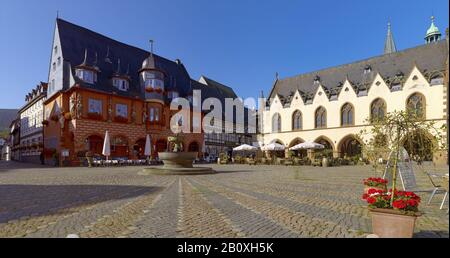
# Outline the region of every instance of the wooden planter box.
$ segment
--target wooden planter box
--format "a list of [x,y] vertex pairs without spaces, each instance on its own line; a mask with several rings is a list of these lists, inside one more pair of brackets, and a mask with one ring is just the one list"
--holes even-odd
[[373,233],[381,238],[412,238],[414,232],[415,224],[417,217],[421,216],[421,213],[418,212],[412,215],[406,214],[396,210],[390,209],[368,209],[371,213],[372,217],[372,225]]

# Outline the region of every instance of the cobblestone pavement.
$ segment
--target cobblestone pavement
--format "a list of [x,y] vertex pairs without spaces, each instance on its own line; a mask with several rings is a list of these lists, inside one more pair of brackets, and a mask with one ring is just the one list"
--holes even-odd
[[[143,176],[136,174],[143,167],[85,168],[57,168],[2,161],[0,165],[0,237],[65,237],[69,234],[76,234],[81,237],[285,237],[327,237],[352,238],[365,237],[371,233],[370,214],[361,198],[363,178],[376,175],[369,166],[360,166],[329,168],[268,166],[227,165],[223,166],[211,165],[219,173],[212,175],[182,176]],[[425,214],[417,220],[415,237],[449,237],[448,201],[443,210],[438,209],[444,194],[437,194],[430,205],[426,205],[432,186],[423,173],[416,171],[417,181],[423,192],[419,192],[423,200],[421,210]],[[448,167],[442,167],[437,173],[448,173]]]

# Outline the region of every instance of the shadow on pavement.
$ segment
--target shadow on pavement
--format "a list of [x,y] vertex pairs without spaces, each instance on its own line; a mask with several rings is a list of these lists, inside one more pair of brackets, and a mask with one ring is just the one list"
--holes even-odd
[[54,166],[53,166],[37,164],[33,163],[27,163],[12,161],[2,161],[4,160],[0,161],[0,173],[5,172],[12,171],[18,169],[33,169],[58,168]]
[[416,238],[449,238],[449,232],[443,231],[438,231],[429,230],[425,231],[421,231],[417,233],[415,233],[413,237]]
[[103,202],[131,198],[161,190],[162,187],[123,186],[106,185],[0,185],[0,224],[12,220],[18,219],[25,216],[31,217],[35,217],[52,214],[63,214],[65,209],[75,208],[80,206],[96,204]]

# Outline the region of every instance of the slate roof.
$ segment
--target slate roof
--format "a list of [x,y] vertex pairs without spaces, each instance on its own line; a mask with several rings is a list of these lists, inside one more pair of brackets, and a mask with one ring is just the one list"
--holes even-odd
[[[222,104],[222,111],[223,119],[225,119],[225,99],[228,98],[236,99],[238,97],[232,88],[209,78],[202,76],[208,85],[206,85],[194,80],[190,81],[193,87],[193,90],[201,90],[202,103],[208,98],[214,97],[220,100]],[[244,107],[244,124],[247,129],[248,123],[247,125],[249,113],[252,112],[246,107]],[[233,123],[236,123],[236,116],[233,116]]]
[[[352,63],[329,68],[283,79],[277,79],[268,98],[274,98],[277,94],[281,97],[284,104],[286,104],[298,89],[305,100],[312,98],[320,84],[314,84],[314,79],[317,75],[320,79],[320,83],[324,88],[328,96],[339,93],[346,78],[351,82],[357,93],[368,90],[378,72],[388,84],[394,81],[401,81],[406,78],[416,64],[420,71],[426,76],[435,71],[444,71],[448,54],[448,50],[445,39],[441,41],[416,47],[393,53],[375,57]],[[370,68],[372,72],[368,73],[364,73],[365,68]]]
[[[150,52],[122,43],[85,28],[71,23],[61,19],[57,19],[57,26],[60,38],[62,55],[65,62],[69,62],[72,68],[72,73],[77,82],[80,86],[107,92],[115,91],[119,95],[144,97],[144,89],[140,86],[139,75],[139,71],[142,67],[142,63],[150,54]],[[156,68],[166,73],[165,84],[166,88],[173,87],[179,92],[180,96],[186,96],[192,89],[190,84],[191,80],[189,75],[183,64],[175,62],[154,54],[155,69]],[[85,54],[85,50],[87,50],[87,64],[97,67],[100,71],[96,85],[89,85],[76,78],[74,68],[84,62]],[[126,92],[119,90],[112,86],[111,77],[117,70],[117,64],[119,58],[121,65],[121,71],[124,72],[129,68],[129,75],[131,79],[130,86],[130,90]],[[65,89],[74,85],[64,85]]]

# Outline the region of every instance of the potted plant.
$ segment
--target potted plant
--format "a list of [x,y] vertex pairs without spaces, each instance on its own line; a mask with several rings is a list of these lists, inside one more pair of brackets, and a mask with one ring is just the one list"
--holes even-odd
[[[408,111],[404,111],[388,113],[382,118],[372,122],[370,133],[373,139],[365,144],[372,144],[368,149],[373,149],[376,147],[374,143],[381,139],[391,152],[392,166],[386,173],[392,173],[391,191],[387,192],[381,189],[369,189],[367,194],[362,197],[367,201],[370,212],[372,216],[372,222],[373,232],[380,237],[399,237],[410,238],[413,236],[415,221],[421,215],[418,209],[420,198],[412,192],[397,191],[397,172],[404,142],[412,139],[422,132],[428,132],[434,129],[434,121],[426,121],[415,112]],[[425,150],[417,155],[430,155]],[[445,134],[445,131],[440,132],[436,129],[436,135]]]
[[86,155],[87,151],[78,151],[77,154],[77,156],[79,160],[80,166],[83,166],[84,162],[86,159]]
[[372,215],[372,226],[374,234],[382,238],[412,238],[416,220],[422,214],[417,210],[421,200],[419,196],[412,192],[390,190],[387,192],[384,190],[378,190],[373,188],[369,189],[368,193],[363,195],[363,199],[367,201],[369,209]]
[[322,167],[328,167],[330,163],[329,160],[330,155],[331,157],[332,150],[326,149],[324,151],[323,149],[322,162]]
[[387,187],[388,180],[381,178],[370,177],[370,178],[364,180],[363,182],[365,187],[364,190],[364,194],[368,194],[369,189],[373,189],[377,190],[386,191]]

